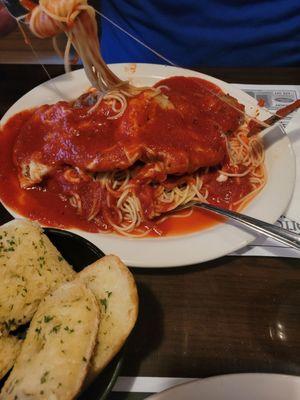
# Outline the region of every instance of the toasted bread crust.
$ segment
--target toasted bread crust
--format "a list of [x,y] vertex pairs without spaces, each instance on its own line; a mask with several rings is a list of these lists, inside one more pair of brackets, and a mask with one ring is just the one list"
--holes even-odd
[[97,339],[97,344],[93,356],[91,360],[91,364],[87,379],[87,383],[94,379],[113,358],[119,351],[123,345],[134,326],[137,319],[138,311],[138,295],[136,285],[133,276],[129,270],[118,257],[111,255],[104,257],[81,271],[76,279],[78,279],[87,285],[94,293],[100,305],[101,312],[99,329]]
[[22,340],[19,339],[13,336],[0,336],[0,379],[2,379],[6,374],[13,366],[17,357],[20,352],[21,348]]
[[80,390],[89,366],[89,361],[94,351],[99,324],[99,306],[92,291],[78,281],[63,284],[51,294],[42,300],[32,320],[21,350],[13,369],[2,390],[0,396],[0,400],[28,399],[43,400],[47,399],[70,400],[74,398]]
[[63,282],[72,280],[76,274],[50,241],[47,236],[42,233],[42,229],[36,224],[25,220],[14,220],[0,227],[0,333],[5,334],[30,321],[34,314],[41,300]]

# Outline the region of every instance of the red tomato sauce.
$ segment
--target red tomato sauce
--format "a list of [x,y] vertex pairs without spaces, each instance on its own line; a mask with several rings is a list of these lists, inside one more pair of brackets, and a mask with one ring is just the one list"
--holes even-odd
[[14,116],[10,119],[2,130],[0,136],[0,197],[3,203],[17,213],[30,219],[38,221],[47,226],[55,226],[60,228],[73,227],[77,227],[84,230],[97,231],[96,227],[77,216],[69,203],[62,200],[59,195],[39,188],[34,188],[25,190],[20,187],[17,173],[17,169],[13,161],[13,150],[15,141],[25,121],[31,116],[32,112],[28,111],[24,111]]
[[[13,161],[13,150],[16,138],[25,121],[31,116],[32,112],[28,110],[15,115],[6,123],[1,132],[0,137],[0,197],[3,203],[13,211],[30,219],[38,221],[44,225],[49,226],[54,226],[60,228],[76,228],[92,232],[98,232],[98,226],[92,222],[88,222],[76,214],[74,208],[70,206],[69,202],[62,200],[58,193],[54,193],[40,188],[34,188],[25,190],[20,187],[17,173],[17,169]],[[166,220],[158,225],[158,231],[163,235],[180,235],[195,232],[213,226],[224,219],[204,210],[194,210],[192,215],[182,218],[170,218]],[[157,236],[156,232],[152,232],[149,236]]]
[[26,10],[31,11],[37,6],[37,4],[30,0],[19,0],[21,5],[26,9]]
[[[57,179],[25,189],[20,188],[17,165],[22,165],[21,161],[35,152],[42,149],[42,162],[55,167],[53,175],[63,176],[63,163],[84,170],[87,164],[95,160],[95,172],[128,168],[125,150],[115,144],[128,145],[127,150],[141,140],[154,151],[160,151],[160,146],[168,149],[172,143],[173,159],[185,166],[186,170],[167,173],[181,174],[196,170],[195,166],[198,162],[194,148],[200,144],[203,150],[201,156],[206,162],[212,160],[210,165],[215,165],[224,158],[225,150],[218,129],[222,128],[222,132],[231,132],[239,126],[241,114],[214,96],[209,96],[203,88],[206,84],[209,90],[221,95],[222,91],[211,83],[196,79],[182,80],[179,76],[162,81],[157,85],[167,85],[169,89],[162,89],[163,93],[167,94],[176,108],[164,113],[151,108],[145,121],[141,121],[137,118],[140,135],[137,141],[134,129],[129,129],[131,121],[129,114],[117,120],[107,119],[108,112],[103,105],[101,113],[90,114],[83,108],[76,109],[66,102],[60,102],[52,107],[45,105],[36,110],[28,110],[12,116],[2,129],[0,135],[0,198],[7,207],[19,214],[38,221],[44,225],[62,228],[76,228],[95,233],[102,228],[101,215],[97,222],[80,216],[61,192],[71,190]],[[153,228],[149,235],[154,237],[158,234],[170,236],[191,233],[213,226],[225,220],[207,211],[198,209],[183,218],[169,218],[162,223],[149,222],[149,227]],[[218,171],[211,170],[203,177],[203,184],[209,193],[208,202],[227,208],[251,191],[251,186],[247,178],[230,180],[223,182],[217,182]],[[79,188],[87,200],[86,207],[91,208],[93,203],[91,199],[97,197],[98,192],[102,203],[102,214],[109,213],[113,222],[115,210],[107,205],[99,188],[97,193],[93,193],[94,184],[89,182]],[[151,189],[140,186],[140,199],[146,218],[151,212]],[[190,157],[190,167],[184,165],[184,157],[180,160],[182,148]],[[134,115],[145,116],[139,109],[140,104],[148,103],[137,103],[137,108],[132,110]],[[156,113],[156,119],[149,123],[152,111]],[[202,142],[198,141],[197,130],[202,133]],[[164,135],[154,134],[163,128]],[[211,110],[211,115],[207,115],[207,110]],[[164,119],[169,114],[171,118]]]

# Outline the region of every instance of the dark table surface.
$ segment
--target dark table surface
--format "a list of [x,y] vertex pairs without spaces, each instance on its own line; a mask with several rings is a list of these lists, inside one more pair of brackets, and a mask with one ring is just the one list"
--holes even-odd
[[[121,374],[129,376],[193,377],[204,377],[220,374],[244,372],[273,372],[300,375],[300,260],[294,259],[254,257],[225,257],[220,259],[202,264],[176,269],[133,269],[140,293],[140,311],[138,323],[128,345],[125,360]],[[46,80],[47,76],[40,66],[20,65],[0,65],[1,87],[0,114],[2,115],[19,97],[38,84]],[[286,68],[275,69],[269,68],[202,68],[201,71],[230,82],[268,84],[300,84],[300,69]],[[62,66],[48,66],[51,76],[55,76],[63,72]],[[1,208],[0,213],[0,224],[10,219],[9,215]]]

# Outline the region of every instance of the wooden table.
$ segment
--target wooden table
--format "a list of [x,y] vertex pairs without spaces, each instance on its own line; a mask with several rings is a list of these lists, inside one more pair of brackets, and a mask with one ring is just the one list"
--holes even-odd
[[[205,377],[213,375],[243,372],[271,372],[300,375],[300,261],[296,259],[249,257],[225,257],[214,261],[188,267],[173,269],[133,269],[140,293],[140,312],[138,322],[128,346],[121,375],[132,376],[189,377]],[[0,114],[2,115],[11,104],[26,92],[48,78],[40,66],[0,65],[1,89]],[[202,68],[201,71],[228,81],[241,83],[300,84],[300,69],[274,69]],[[53,76],[63,72],[62,66],[49,66],[49,72]],[[1,208],[0,213],[0,223],[5,222],[11,217]]]

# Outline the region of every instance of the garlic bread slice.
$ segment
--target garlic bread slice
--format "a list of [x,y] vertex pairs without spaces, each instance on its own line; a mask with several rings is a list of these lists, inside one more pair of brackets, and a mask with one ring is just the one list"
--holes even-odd
[[124,343],[134,326],[138,315],[138,295],[136,285],[133,276],[129,270],[118,257],[111,255],[104,257],[81,271],[78,275],[76,279],[84,283],[93,291],[100,306],[100,323],[95,350],[90,363],[90,368],[88,373],[87,382],[93,380],[113,358],[118,352]]
[[2,379],[6,374],[13,366],[18,355],[21,349],[22,340],[19,339],[13,336],[0,336],[0,379]]
[[89,362],[95,346],[99,323],[99,307],[92,291],[78,281],[63,284],[51,294],[42,300],[31,322],[19,356],[0,394],[0,400],[30,399],[39,400],[43,399],[70,400],[77,395],[88,370]]
[[40,226],[35,223],[24,220],[15,220],[0,226],[0,332],[8,332],[30,321],[42,298],[52,291],[62,283],[73,279],[75,274],[70,265],[66,262],[58,251],[45,234],[43,234]]

